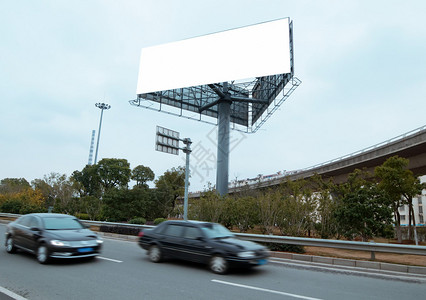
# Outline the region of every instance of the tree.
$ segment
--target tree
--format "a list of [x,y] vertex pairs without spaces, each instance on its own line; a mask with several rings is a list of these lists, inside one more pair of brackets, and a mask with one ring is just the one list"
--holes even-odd
[[67,178],[66,174],[62,174],[52,172],[48,175],[44,176],[43,180],[39,179],[32,180],[32,184],[35,188],[40,190],[46,199],[47,206],[53,206],[56,211],[68,213],[72,214],[75,210],[71,209],[73,203],[76,190],[74,183],[71,179]]
[[128,221],[131,219],[138,217],[143,217],[149,219],[153,219],[157,216],[153,214],[151,193],[149,189],[138,188],[130,189],[132,190],[113,188],[107,191],[103,197],[104,209],[104,217],[113,221]]
[[414,225],[414,231],[416,243],[417,245],[417,241],[415,225],[415,217],[412,202],[412,198],[422,192],[423,186],[418,179],[413,175],[412,171],[407,169],[409,161],[410,160],[396,156],[388,158],[381,166],[375,168],[375,175],[380,179],[379,187],[385,194],[391,203],[393,210],[396,226],[398,242],[402,243],[402,237],[400,221],[399,207],[407,203],[409,207],[409,236],[411,236],[412,228],[411,226]]
[[282,196],[280,191],[276,189],[272,189],[258,196],[259,210],[259,222],[263,233],[272,234],[277,223],[279,217],[279,213],[281,210],[282,201],[281,200]]
[[320,175],[315,175],[312,179],[312,183],[314,187],[315,192],[313,196],[315,197],[316,201],[315,225],[316,231],[322,239],[327,239],[333,237],[337,232],[337,225],[334,213],[336,208],[336,204],[333,198],[333,190],[335,190],[335,184],[331,180],[327,182],[322,179]]
[[372,175],[367,172],[358,169],[349,175],[347,182],[339,186],[337,196],[337,206],[335,212],[336,219],[339,225],[338,229],[341,234],[350,239],[352,239],[357,236],[361,236],[363,241],[365,241],[374,236],[386,236],[392,221],[392,211],[384,194],[380,190],[375,182],[370,180]]
[[279,190],[281,193],[281,202],[279,214],[277,221],[277,225],[283,235],[300,236],[304,235],[307,231],[311,229],[313,224],[315,204],[315,200],[312,196],[312,191],[308,186],[304,180],[292,181],[289,180],[281,184]]
[[21,189],[17,192],[10,192],[6,194],[0,194],[0,211],[11,213],[24,214],[35,212],[41,212],[45,211],[44,206],[43,208],[44,198],[40,190],[34,190],[30,187],[26,187],[25,189]]
[[[234,216],[237,221],[233,224],[238,226],[240,232],[245,232],[259,223],[259,204],[256,198],[249,196],[244,197],[239,197],[235,199],[232,199],[231,203],[234,208]],[[225,214],[230,214],[228,213],[233,211],[225,209]]]
[[26,179],[22,178],[5,178],[0,181],[0,194],[6,194],[22,192],[23,191],[30,187],[30,185]]
[[100,181],[105,191],[111,188],[127,188],[131,176],[131,172],[130,165],[126,159],[119,159],[112,158],[108,159],[102,159],[96,166]]
[[77,170],[73,172],[71,178],[76,183],[76,187],[81,197],[87,196],[102,197],[102,189],[100,176],[98,172],[98,165],[86,165],[81,172]]
[[155,177],[155,176],[154,172],[148,167],[142,165],[138,165],[140,166],[135,167],[132,171],[131,179],[136,181],[136,185],[139,186],[147,186],[146,182],[153,181]]
[[205,221],[214,222],[218,222],[222,221],[226,227],[231,227],[231,222],[223,217],[223,212],[225,205],[223,199],[229,197],[226,195],[222,197],[215,192],[217,191],[210,189],[202,194],[199,200],[191,204],[188,214],[190,219]]
[[165,216],[169,215],[174,209],[176,204],[176,200],[184,195],[185,183],[185,167],[179,167],[177,168],[173,168],[170,170],[168,170],[155,181],[156,191],[156,197],[158,205],[162,208]]

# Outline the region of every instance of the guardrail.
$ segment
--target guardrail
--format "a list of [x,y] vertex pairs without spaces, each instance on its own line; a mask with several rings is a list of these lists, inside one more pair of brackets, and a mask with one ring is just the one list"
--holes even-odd
[[[426,255],[426,246],[403,245],[399,244],[378,243],[372,242],[361,242],[338,240],[308,238],[270,235],[248,234],[242,233],[233,233],[241,239],[258,242],[288,244],[304,246],[324,247],[351,250],[358,250],[371,252],[371,259],[375,260],[375,252],[382,252],[402,254],[421,255]],[[95,226],[103,226],[101,225],[115,226],[143,228],[150,228],[155,227],[150,225],[143,225],[122,223],[106,222],[82,220],[83,223]],[[0,218],[16,218],[22,215],[16,214],[0,213]]]

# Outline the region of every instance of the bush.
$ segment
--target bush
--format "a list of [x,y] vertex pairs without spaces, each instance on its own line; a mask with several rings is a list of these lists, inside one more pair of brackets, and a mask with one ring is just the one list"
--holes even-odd
[[140,229],[135,227],[115,226],[105,225],[101,225],[99,229],[99,231],[104,232],[120,234],[127,235],[132,235],[136,236],[139,234],[140,230]]
[[167,220],[168,219],[162,218],[158,218],[154,220],[154,224],[155,226]]
[[130,224],[140,224],[142,225],[146,223],[146,219],[142,217],[136,217],[138,218],[134,218],[129,221]]
[[76,217],[81,220],[90,220],[90,218],[89,214],[83,213],[76,213],[75,216]]
[[0,207],[0,211],[7,213],[10,213],[19,214],[21,209],[23,208],[23,204],[22,201],[14,199],[12,199],[4,202]]
[[301,253],[299,254],[305,253],[304,247],[299,245],[284,244],[276,243],[260,243],[262,244],[269,248],[269,250],[274,251],[286,252]]

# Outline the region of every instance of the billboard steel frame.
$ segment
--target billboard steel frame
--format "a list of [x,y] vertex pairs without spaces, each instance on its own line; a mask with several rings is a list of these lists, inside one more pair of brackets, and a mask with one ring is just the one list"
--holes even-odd
[[[293,23],[288,20],[288,27],[280,33],[288,39],[288,48],[279,48],[287,53],[288,64],[279,65],[283,73],[264,76],[265,72],[256,78],[203,84],[186,87],[176,88],[152,92],[152,89],[144,87],[144,81],[139,77],[137,98],[129,101],[131,105],[159,111],[178,116],[218,125],[217,160],[216,189],[220,195],[228,194],[229,160],[229,139],[231,124],[233,129],[249,133],[255,133],[266,121],[293,92],[302,83],[294,75]],[[163,74],[158,75],[159,68],[146,58],[143,63],[148,63],[148,71],[143,69],[141,63],[139,75],[144,74],[143,78],[157,86],[153,80],[148,75],[150,70],[155,73],[157,82]],[[186,42],[171,45],[169,49],[176,50]],[[270,22],[275,26],[282,26],[286,21]],[[258,65],[262,55],[258,55],[254,58]],[[259,38],[268,36],[268,32],[262,32]],[[264,50],[269,48],[263,46],[270,45],[265,42],[262,46]],[[273,36],[274,39],[280,40],[280,36]],[[274,68],[275,62],[267,65]],[[285,62],[286,58],[275,63]],[[165,48],[154,48],[159,51]],[[267,58],[269,52],[262,57]],[[144,88],[138,88],[140,83]],[[149,53],[154,54],[155,50]]]

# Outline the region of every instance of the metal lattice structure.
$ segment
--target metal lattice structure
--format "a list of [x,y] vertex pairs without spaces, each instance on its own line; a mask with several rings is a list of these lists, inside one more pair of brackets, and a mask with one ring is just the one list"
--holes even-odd
[[[142,49],[137,92],[137,98],[129,101],[131,105],[218,125],[217,162],[216,186],[219,194],[223,195],[228,193],[230,128],[248,133],[254,133],[261,127],[302,82],[294,76],[293,25],[289,18],[283,19],[216,34],[175,43],[165,46]],[[242,37],[253,37],[253,47],[240,48],[244,44]],[[182,69],[185,69],[185,77],[180,77]],[[208,63],[206,68],[200,61]],[[179,81],[187,77],[191,80]],[[239,51],[222,51],[228,49]],[[217,45],[224,46],[219,49]],[[212,76],[202,77],[207,74]]]
[[[279,74],[277,75],[267,76],[245,81],[233,81],[228,83],[228,94],[232,102],[231,107],[231,118],[232,128],[243,132],[252,133],[256,132],[279,107],[293,92],[302,82],[298,79],[290,74]],[[216,125],[218,117],[218,108],[217,103],[225,97],[222,93],[223,87],[223,83],[217,83],[186,88],[182,88],[137,95],[137,99],[128,101],[133,106],[149,109],[204,122]]]

